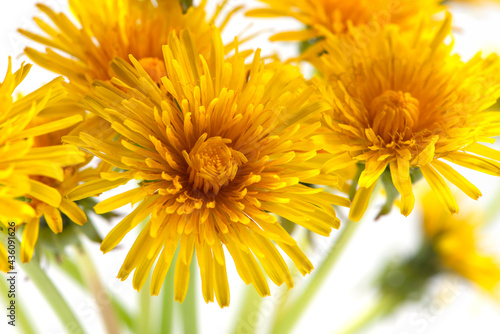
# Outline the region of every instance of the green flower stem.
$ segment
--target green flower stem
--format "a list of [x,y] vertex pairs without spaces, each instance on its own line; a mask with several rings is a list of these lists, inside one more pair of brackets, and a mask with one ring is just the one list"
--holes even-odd
[[398,304],[400,300],[397,298],[393,298],[388,295],[384,295],[386,296],[382,296],[380,300],[374,303],[369,307],[361,314],[356,315],[356,320],[342,330],[335,333],[344,334],[355,334],[360,332],[376,320],[385,316],[389,314]]
[[235,326],[232,332],[234,334],[252,334],[256,333],[256,325],[249,320],[249,316],[258,312],[260,309],[263,299],[257,292],[253,286],[247,286],[246,288],[247,290],[246,295],[243,300],[239,314],[236,318]]
[[175,254],[172,260],[172,264],[169,269],[165,280],[162,289],[161,326],[159,334],[169,334],[173,332],[173,318],[174,296],[174,288],[173,290],[174,282],[174,278],[175,268],[174,264],[176,263],[177,254]]
[[278,314],[274,324],[272,334],[286,334],[290,332],[298,321],[303,312],[307,307],[336,263],[345,248],[360,224],[360,222],[354,222],[348,221],[345,225],[329,253],[321,265],[313,273],[308,281],[308,284],[301,293],[295,300],[292,300],[290,306],[286,308],[279,314]]
[[100,315],[106,328],[106,332],[109,334],[120,334],[120,328],[117,320],[116,315],[112,307],[113,305],[106,291],[101,282],[91,259],[83,247],[77,249],[77,255],[80,274],[89,290],[95,298],[98,307],[100,311]]
[[113,296],[110,296],[112,305],[117,317],[122,324],[128,327],[131,331],[135,328],[133,323],[134,321],[129,312],[122,304],[122,303]]
[[87,287],[80,271],[77,265],[70,260],[67,256],[63,256],[62,260],[57,260],[53,259],[58,263],[60,269],[67,275],[76,283],[82,287],[86,289]]
[[[61,321],[67,332],[74,334],[79,333],[85,333],[81,325],[64,298],[55,286],[44,270],[40,267],[38,262],[33,260],[29,263],[21,264],[21,267],[44,297]],[[17,241],[17,249],[20,249],[20,245]]]
[[[29,316],[26,316],[25,312],[26,308],[22,302],[19,297],[16,297],[16,326],[20,327],[23,333],[28,334],[34,334],[36,333],[32,325],[29,320],[30,320]],[[6,303],[10,303],[10,299],[7,298],[9,288],[6,279],[8,278],[0,274],[0,288],[1,294]]]
[[[83,289],[88,290],[89,288],[86,284],[76,264],[73,263],[68,257],[64,257],[60,263],[59,261],[59,268],[71,279]],[[117,317],[122,324],[125,325],[132,331],[134,330],[133,323],[134,321],[130,313],[121,303],[115,296],[109,293],[109,297],[111,300],[112,306],[114,310]]]
[[196,303],[197,293],[196,279],[197,271],[197,264],[196,259],[194,255],[190,265],[190,277],[188,289],[186,297],[183,303],[179,305],[181,310],[184,332],[186,334],[198,334],[198,326],[197,307]]
[[148,277],[144,285],[139,293],[139,311],[137,315],[136,326],[136,333],[151,333],[151,310],[150,281],[150,277]]

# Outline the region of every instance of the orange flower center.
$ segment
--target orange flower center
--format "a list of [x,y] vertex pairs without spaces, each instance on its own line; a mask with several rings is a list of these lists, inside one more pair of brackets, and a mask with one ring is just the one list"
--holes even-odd
[[221,188],[228,185],[236,176],[239,166],[248,161],[242,153],[227,146],[232,141],[229,139],[224,139],[220,137],[212,137],[200,144],[195,145],[189,154],[188,161],[189,166],[188,170],[189,176],[189,181],[193,187],[207,193],[218,194]]
[[161,82],[161,78],[167,75],[165,67],[164,61],[161,60],[155,57],[147,57],[139,60],[139,63],[148,74],[151,78],[154,83],[160,84]]
[[374,99],[371,104],[370,115],[371,126],[376,135],[380,136],[386,143],[399,140],[409,140],[413,133],[412,129],[418,121],[419,113],[419,101],[413,97],[410,93],[406,93],[398,91],[387,90],[381,95]]

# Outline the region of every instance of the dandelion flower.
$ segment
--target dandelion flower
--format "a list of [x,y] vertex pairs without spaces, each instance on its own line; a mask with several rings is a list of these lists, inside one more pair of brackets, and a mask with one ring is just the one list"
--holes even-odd
[[431,243],[440,264],[442,268],[456,273],[465,278],[475,283],[488,291],[493,292],[499,286],[500,280],[500,262],[493,256],[485,253],[481,248],[482,241],[480,234],[480,230],[484,225],[480,214],[476,211],[472,211],[465,214],[461,214],[453,216],[439,204],[439,201],[434,193],[428,193],[423,198],[423,225],[425,240]]
[[420,19],[422,15],[431,16],[440,10],[439,0],[404,0],[400,1],[384,0],[346,0],[322,0],[318,1],[308,0],[259,0],[269,6],[247,11],[247,16],[262,17],[291,17],[306,25],[306,30],[284,32],[274,35],[271,40],[300,41],[309,40],[325,36],[325,31],[334,34],[345,34],[353,27],[367,27],[376,32],[382,26],[390,23],[397,25],[404,29],[411,29]]
[[72,145],[61,145],[61,142],[48,144],[40,142],[40,138],[73,126],[82,120],[82,115],[77,115],[41,122],[37,120],[47,117],[58,110],[57,102],[62,100],[66,94],[61,84],[62,78],[56,79],[28,95],[19,99],[14,102],[12,96],[14,90],[28,73],[31,65],[24,65],[15,73],[11,73],[11,64],[9,58],[9,67],[5,78],[0,87],[0,198],[0,223],[5,226],[10,222],[18,224],[25,223],[21,248],[21,258],[23,262],[30,261],[38,235],[40,216],[44,215],[46,222],[55,233],[61,232],[62,226],[58,209],[70,216],[78,214],[74,204],[63,198],[57,189],[48,184],[48,182],[62,182],[65,178],[65,168],[84,162],[84,154]]
[[[71,87],[81,93],[88,93],[90,84],[95,80],[109,80],[114,74],[109,66],[113,58],[118,57],[125,59],[131,54],[138,59],[146,70],[150,67],[154,68],[162,56],[161,46],[167,43],[169,32],[184,29],[190,30],[202,53],[208,52],[210,48],[210,27],[220,15],[220,12],[226,1],[221,4],[212,18],[207,21],[205,10],[205,0],[198,7],[191,7],[184,13],[180,1],[164,0],[153,1],[149,0],[69,0],[69,6],[79,22],[73,23],[64,13],[57,13],[43,4],[38,4],[38,8],[49,17],[52,24],[46,22],[39,18],[35,18],[35,22],[45,34],[37,34],[20,28],[20,32],[31,39],[48,47],[44,53],[28,47],[25,52],[34,62],[43,67],[69,78]],[[232,16],[228,14],[220,25],[221,30]]]
[[332,159],[323,166],[324,172],[360,164],[365,167],[359,178],[359,186],[352,203],[350,214],[351,220],[359,220],[365,211],[376,182],[386,169],[390,172],[393,184],[402,197],[401,214],[410,215],[415,203],[410,175],[411,171],[420,170],[426,180],[451,213],[458,212],[458,206],[451,193],[445,179],[456,186],[473,199],[477,199],[482,195],[478,189],[452,167],[451,163],[496,176],[500,175],[500,153],[479,142],[492,143],[492,137],[500,134],[499,113],[484,111],[495,103],[500,93],[498,78],[499,62],[496,54],[484,59],[479,54],[466,63],[456,55],[451,55],[452,46],[444,43],[445,38],[449,36],[451,19],[448,15],[438,30],[428,34],[418,30],[410,34],[401,35],[395,26],[387,26],[382,33],[349,55],[345,54],[337,37],[329,36],[325,45],[327,52],[318,62],[318,67],[329,84],[324,86],[318,81],[322,94],[331,104],[331,110],[323,114],[324,132],[315,137],[332,155]]
[[134,179],[140,181],[139,187],[102,201],[95,208],[97,213],[108,212],[126,204],[142,202],[108,234],[100,248],[105,253],[117,246],[125,235],[151,214],[150,218],[129,252],[118,275],[124,281],[135,268],[133,283],[135,289],[141,289],[154,263],[158,259],[152,275],[151,294],[158,295],[178,244],[180,248],[175,268],[175,300],[184,301],[190,276],[189,266],[195,250],[200,270],[203,295],[206,302],[214,301],[214,292],[220,307],[228,306],[230,297],[226,271],[225,246],[234,260],[239,274],[246,284],[252,283],[261,296],[270,295],[269,286],[258,262],[274,283],[293,286],[291,273],[276,246],[289,256],[303,275],[310,272],[314,267],[271,212],[324,236],[340,226],[332,205],[350,205],[347,199],[303,185],[299,182],[336,185],[340,182],[335,178],[320,175],[320,165],[309,161],[315,157],[317,149],[309,137],[320,124],[300,123],[329,107],[324,101],[311,99],[315,88],[308,85],[295,67],[283,65],[265,67],[257,51],[249,67],[239,53],[226,60],[219,30],[214,29],[211,50],[207,58],[198,52],[192,36],[188,31],[170,34],[168,44],[163,47],[166,67],[160,85],[153,81],[138,61],[131,57],[132,67],[125,60],[115,59],[111,65],[118,78],[111,80],[114,85],[95,82],[94,94],[83,101],[89,109],[111,122],[113,127],[120,135],[119,141],[103,141],[84,134],[79,138],[69,137],[65,140],[79,145],[123,171],[102,173],[102,179],[89,182],[75,188],[69,197],[75,199],[103,192]]
[[[353,325],[343,330],[350,333],[359,332],[378,319],[386,318],[405,306],[409,302],[414,303],[429,296],[436,280],[446,275],[449,282],[451,278],[457,279],[464,278],[476,284],[490,293],[492,297],[498,300],[498,289],[500,285],[500,263],[497,258],[483,249],[484,243],[481,233],[486,223],[478,210],[473,210],[453,216],[446,208],[439,204],[439,200],[434,191],[428,191],[418,200],[422,205],[422,225],[423,237],[417,251],[409,256],[402,259],[392,259],[380,272],[375,282],[379,289],[380,293],[376,303],[366,312],[368,316],[359,321],[359,317],[353,320]],[[438,294],[449,294],[449,286]]]

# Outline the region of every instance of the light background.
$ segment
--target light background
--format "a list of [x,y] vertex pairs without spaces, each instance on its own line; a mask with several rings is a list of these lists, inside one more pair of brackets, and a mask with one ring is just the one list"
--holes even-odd
[[[294,333],[333,333],[360,313],[373,300],[375,293],[371,285],[373,276],[388,260],[410,254],[418,245],[420,234],[420,213],[416,211],[407,219],[396,212],[376,222],[372,219],[381,199],[379,198],[360,229],[311,305],[298,324]],[[463,281],[458,281],[451,276],[434,281],[428,303],[412,303],[393,316],[373,327],[369,333],[385,334],[444,333],[500,333],[500,305],[479,289]],[[480,50],[487,52],[500,51],[500,6],[494,5],[477,6],[456,5],[451,8],[454,15],[456,49],[466,60]],[[232,263],[228,260],[228,272],[231,291],[231,307],[222,310],[215,304],[206,305],[198,291],[199,326],[202,334],[227,333],[237,324],[243,329],[256,321],[265,327],[273,316],[270,310],[277,300],[273,297],[266,298],[264,302],[266,311],[261,314],[250,314],[243,318],[237,318],[240,306],[247,288],[238,276]],[[13,57],[13,68],[17,69],[22,61],[28,61],[21,53],[26,44],[41,48],[16,33],[18,27],[36,31],[32,18],[37,12],[34,0],[11,1],[1,0],[0,5],[0,73],[5,73],[8,55]],[[87,243],[87,247],[98,267],[100,276],[108,290],[116,294],[130,309],[138,309],[137,294],[132,287],[131,278],[123,283],[115,278],[135,235],[131,232],[116,250],[104,255],[99,250],[99,245]],[[226,41],[231,40],[238,32],[263,31],[259,36],[246,44],[247,48],[262,48],[264,54],[278,53],[284,60],[297,52],[294,44],[271,44],[267,39],[272,31],[279,31],[299,26],[295,21],[286,19],[254,21],[239,15],[225,31]],[[44,267],[66,297],[74,311],[80,315],[84,327],[88,333],[104,333],[97,309],[96,301],[67,279],[52,264],[42,263]],[[34,318],[39,333],[48,334],[65,333],[53,312],[26,276],[21,273],[18,277],[18,289],[29,310],[29,315]],[[493,177],[469,171],[463,171],[482,191],[484,196],[477,204],[470,199],[464,202],[474,207],[496,208],[499,204],[500,182]],[[29,92],[56,76],[35,66],[21,86],[22,92]],[[315,266],[319,264],[337,235],[338,231],[333,231],[331,238],[317,238],[318,245],[311,258]],[[496,251],[500,255],[500,226],[494,222],[486,232],[487,249]],[[46,0],[41,2],[59,11],[67,12],[65,0]],[[6,311],[0,311],[0,333],[14,333],[2,314]],[[98,227],[102,237],[115,225],[116,221],[111,224],[102,223]],[[241,0],[231,0],[228,6],[236,6],[245,2]],[[275,288],[271,291],[276,295],[280,295],[284,288]],[[302,279],[296,282],[296,290],[300,289]],[[105,198],[110,197],[115,191],[101,196]],[[254,6],[256,1],[247,1],[249,6]],[[426,188],[423,180],[418,187]],[[303,71],[308,72],[310,68],[305,67]],[[128,212],[125,207],[121,212]]]

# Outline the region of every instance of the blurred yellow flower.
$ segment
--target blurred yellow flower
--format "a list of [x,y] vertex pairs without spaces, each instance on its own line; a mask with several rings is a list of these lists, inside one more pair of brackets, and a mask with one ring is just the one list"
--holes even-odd
[[[70,87],[81,93],[88,93],[90,84],[96,79],[108,80],[114,75],[109,66],[114,57],[127,58],[131,54],[143,64],[144,68],[153,67],[162,56],[161,46],[167,43],[169,32],[184,29],[190,30],[202,53],[210,52],[210,26],[219,18],[221,9],[227,1],[223,1],[212,18],[207,21],[205,10],[206,0],[201,1],[199,6],[189,8],[184,14],[180,1],[174,0],[69,0],[69,5],[77,20],[76,24],[62,13],[55,13],[51,8],[39,3],[38,8],[50,18],[52,25],[38,18],[34,20],[45,34],[39,34],[22,29],[18,30],[24,35],[48,47],[44,53],[28,47],[25,52],[35,63],[70,79]],[[219,26],[223,28],[231,16],[230,13]]]
[[481,244],[480,229],[484,224],[480,212],[474,211],[453,216],[439,204],[435,194],[431,192],[422,197],[423,211],[423,222],[424,232],[426,240],[431,242],[433,248],[439,259],[439,263],[448,269],[474,282],[486,290],[493,292],[499,286],[500,280],[500,262],[493,256],[488,254],[481,250]]
[[394,185],[402,197],[401,213],[406,216],[411,213],[415,203],[410,172],[419,169],[442,203],[453,213],[458,212],[458,207],[445,180],[451,182],[474,200],[481,196],[480,191],[445,161],[496,176],[500,176],[500,153],[478,142],[493,143],[492,137],[500,135],[500,113],[484,111],[495,103],[500,94],[499,76],[500,62],[495,54],[483,60],[479,54],[465,64],[457,55],[451,55],[453,45],[444,43],[450,32],[451,17],[447,18],[432,35],[418,30],[402,35],[394,25],[386,26],[383,32],[365,44],[355,46],[350,54],[344,53],[345,38],[341,40],[336,36],[328,36],[325,46],[327,51],[316,64],[328,84],[316,80],[324,97],[331,105],[331,110],[323,114],[323,133],[314,138],[333,156],[324,166],[324,173],[359,164],[364,165],[364,170],[359,177],[359,186],[351,206],[350,219],[357,221],[362,217],[377,181],[388,166]]
[[101,173],[102,180],[91,181],[76,188],[68,196],[74,200],[103,192],[135,179],[141,181],[139,187],[102,201],[95,208],[97,213],[108,212],[126,204],[142,202],[108,234],[100,247],[104,253],[116,247],[125,235],[151,214],[150,218],[130,251],[118,275],[124,281],[134,269],[133,288],[141,289],[153,265],[158,258],[152,277],[151,294],[158,295],[179,243],[180,249],[175,269],[175,300],[184,301],[190,276],[189,266],[195,248],[201,275],[203,296],[206,302],[214,301],[214,292],[220,307],[229,306],[229,290],[223,244],[229,252],[244,283],[253,285],[262,297],[270,294],[268,283],[256,259],[274,283],[293,287],[292,276],[276,245],[290,257],[304,276],[314,268],[294,240],[281,226],[272,212],[324,236],[340,226],[332,204],[348,206],[349,200],[303,185],[298,182],[335,185],[339,182],[334,178],[320,175],[319,164],[308,163],[316,156],[316,147],[309,137],[320,124],[300,125],[306,118],[329,108],[325,102],[310,99],[315,88],[308,86],[296,67],[275,64],[267,69],[256,51],[252,65],[245,65],[244,57],[238,53],[227,60],[219,31],[215,29],[211,38],[212,46],[207,58],[197,50],[193,37],[188,31],[170,34],[168,44],[163,48],[166,67],[160,84],[151,79],[137,60],[131,57],[133,68],[125,60],[115,59],[111,65],[118,77],[109,84],[96,81],[94,95],[84,100],[89,109],[110,121],[113,127],[121,136],[120,141],[103,141],[85,134],[64,139],[87,149],[124,172]]
[[247,11],[247,16],[262,17],[292,17],[306,25],[306,30],[284,32],[274,35],[271,40],[279,40],[302,41],[325,36],[325,31],[334,34],[345,34],[353,27],[367,27],[375,33],[385,24],[394,24],[399,26],[403,29],[410,29],[419,23],[422,15],[430,17],[441,9],[439,0],[403,0],[399,1],[387,0],[324,0],[317,1],[309,0],[259,0],[269,6]]
[[[15,89],[28,73],[31,65],[24,65],[15,73],[11,72],[10,58],[6,76],[0,87],[0,224],[6,227],[9,222],[20,224],[25,223],[21,248],[21,258],[23,262],[30,261],[38,235],[40,218],[42,214],[50,228],[57,234],[63,229],[58,209],[69,216],[77,215],[75,205],[64,198],[52,184],[63,182],[67,169],[84,161],[84,154],[72,145],[61,145],[61,142],[45,142],[41,139],[59,131],[69,128],[82,121],[82,116],[77,114],[67,117],[54,119],[50,116],[59,111],[57,104],[67,95],[61,84],[62,78],[56,79],[28,95],[13,102],[12,95]],[[84,223],[83,217],[74,221]]]

